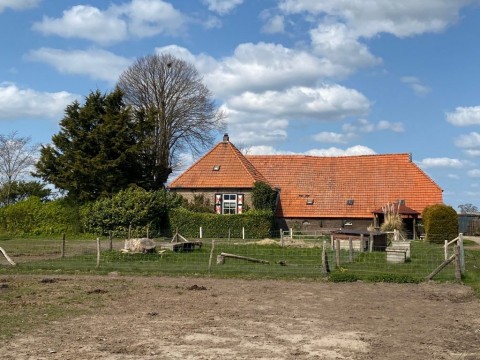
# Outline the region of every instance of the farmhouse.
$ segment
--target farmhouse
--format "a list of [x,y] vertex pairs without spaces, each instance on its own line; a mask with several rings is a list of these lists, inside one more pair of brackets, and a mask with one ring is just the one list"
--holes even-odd
[[406,153],[396,154],[329,157],[298,155],[243,155],[230,141],[226,133],[224,139],[170,184],[169,188],[191,201],[197,195],[202,195],[208,199],[218,214],[239,214],[252,205],[252,188],[255,182],[259,181],[267,183],[278,192],[276,214],[278,226],[283,229],[294,228],[306,230],[323,229],[365,230],[370,224],[377,228],[382,220],[381,210],[384,205],[395,203],[400,204],[400,212],[404,218],[409,232],[413,234],[416,220],[427,205],[442,203],[442,189],[412,161],[411,155]]

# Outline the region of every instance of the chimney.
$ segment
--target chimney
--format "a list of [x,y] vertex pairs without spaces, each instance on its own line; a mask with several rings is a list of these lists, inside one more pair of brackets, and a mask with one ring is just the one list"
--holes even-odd
[[228,133],[225,133],[223,137],[223,142],[229,142],[229,138]]

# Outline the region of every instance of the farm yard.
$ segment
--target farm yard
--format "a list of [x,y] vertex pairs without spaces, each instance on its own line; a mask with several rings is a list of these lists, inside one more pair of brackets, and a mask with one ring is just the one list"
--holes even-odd
[[[0,261],[0,351],[3,359],[209,359],[213,358],[228,359],[480,359],[480,301],[478,295],[480,248],[474,241],[465,240],[465,281],[472,287],[455,283],[453,264],[448,265],[433,281],[417,283],[391,283],[387,281],[419,282],[443,261],[444,247],[419,241],[412,242],[411,260],[402,264],[387,264],[384,252],[355,252],[352,260],[348,250],[341,250],[339,267],[332,249],[327,252],[331,271],[327,277],[322,274],[322,240],[287,241],[281,246],[278,239],[250,240],[227,239],[203,240],[202,247],[189,251],[158,251],[150,254],[133,254],[120,252],[125,242],[119,239],[84,240],[40,239],[1,239],[0,245],[17,265],[11,267],[4,257]],[[266,261],[261,263],[226,257],[223,264],[216,263],[221,252]],[[97,258],[97,243],[101,251]]]

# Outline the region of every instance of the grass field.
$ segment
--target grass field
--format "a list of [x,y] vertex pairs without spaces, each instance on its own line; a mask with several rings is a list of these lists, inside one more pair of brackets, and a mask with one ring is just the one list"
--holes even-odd
[[[202,248],[193,251],[183,252],[166,251],[162,254],[124,254],[119,251],[123,246],[124,240],[113,240],[110,248],[110,242],[105,239],[101,240],[101,253],[97,267],[96,240],[75,239],[66,241],[62,256],[62,239],[20,238],[2,237],[0,244],[18,265],[14,267],[7,264],[4,258],[0,262],[0,274],[46,274],[53,273],[76,274],[104,274],[115,272],[127,275],[184,275],[228,277],[288,279],[315,279],[326,278],[322,272],[322,239],[302,241],[282,247],[279,241],[270,240],[254,241],[216,239],[213,253],[211,240],[204,240]],[[330,248],[327,253],[331,279],[338,281],[352,281],[356,280],[398,282],[420,282],[445,260],[443,246],[414,240],[411,244],[411,260],[401,264],[386,263],[386,252],[354,252],[352,262],[348,250],[340,251],[340,263],[337,267],[335,253]],[[467,240],[465,255],[466,268],[462,280],[472,286],[480,295],[480,251],[478,247],[469,249],[468,245],[476,244]],[[250,262],[243,260],[227,258],[224,265],[216,265],[216,257],[223,252],[268,261],[268,264]],[[439,281],[454,281],[454,267],[450,264],[434,278]]]

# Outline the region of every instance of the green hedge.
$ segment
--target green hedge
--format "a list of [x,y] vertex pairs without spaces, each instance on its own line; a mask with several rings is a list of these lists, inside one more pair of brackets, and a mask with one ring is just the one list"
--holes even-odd
[[258,239],[270,237],[274,222],[274,217],[272,211],[262,211],[252,210],[243,214],[231,215],[222,215],[206,213],[198,213],[192,212],[183,208],[178,208],[170,211],[169,215],[170,219],[170,227],[172,231],[178,230],[181,235],[194,238],[199,237],[199,228],[202,227],[202,231],[203,237],[212,238],[225,238],[229,236],[233,238],[238,238],[242,237],[242,228],[245,228],[245,237]]
[[459,232],[458,223],[458,214],[453,208],[453,207],[442,204],[435,204],[437,205],[432,205],[425,208],[422,213],[422,217],[427,241],[434,243],[442,243],[446,240],[451,240],[457,237]]
[[38,197],[32,196],[27,199],[0,209],[0,227],[2,231],[12,234],[23,235],[29,234],[31,235],[68,233],[78,233],[80,229],[78,208],[70,204],[63,199],[47,202],[42,202]]

